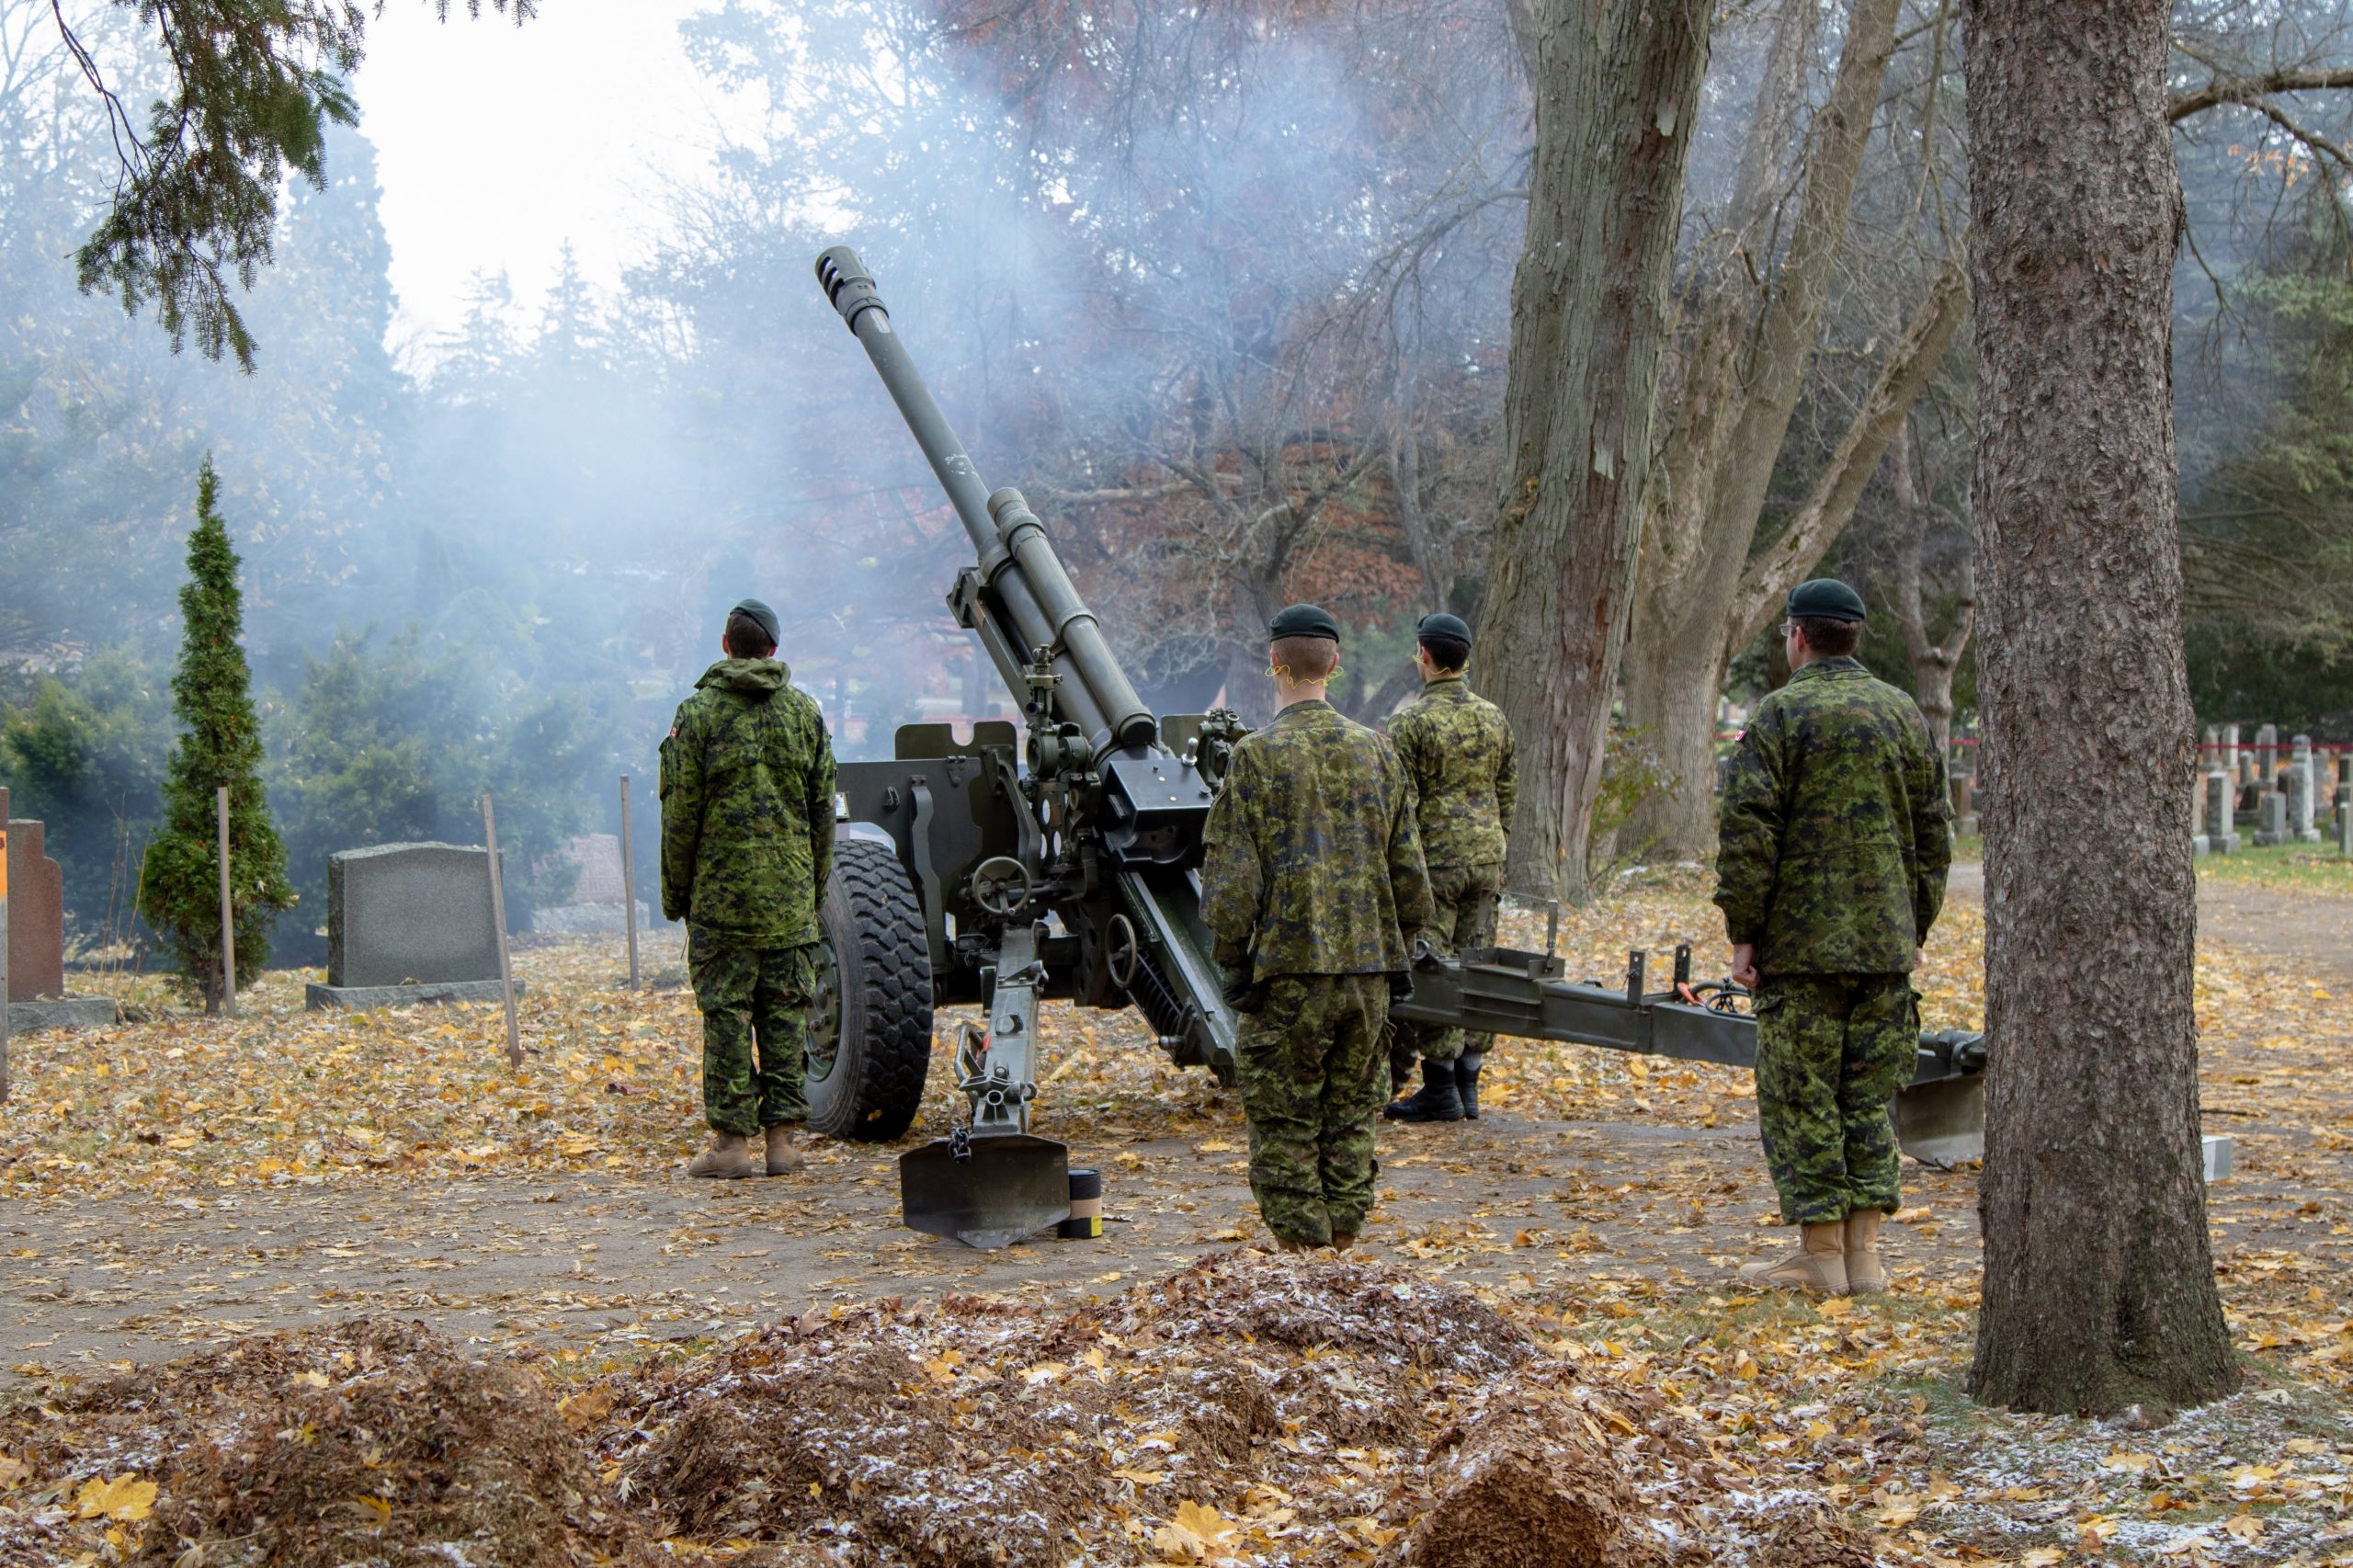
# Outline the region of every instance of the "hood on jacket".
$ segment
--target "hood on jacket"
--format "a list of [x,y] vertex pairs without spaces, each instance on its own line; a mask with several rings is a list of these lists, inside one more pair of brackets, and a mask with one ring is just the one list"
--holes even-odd
[[697,688],[716,687],[734,692],[755,701],[764,701],[787,687],[790,671],[784,662],[770,658],[730,658],[713,664],[697,682]]

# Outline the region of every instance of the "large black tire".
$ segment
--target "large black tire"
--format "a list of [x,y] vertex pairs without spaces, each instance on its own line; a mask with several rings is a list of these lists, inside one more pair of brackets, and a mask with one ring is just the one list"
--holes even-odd
[[838,839],[821,914],[823,932],[815,1001],[812,1010],[807,1089],[810,1130],[830,1137],[885,1142],[903,1134],[915,1119],[923,1097],[932,1049],[933,984],[922,908],[892,845],[867,840]]

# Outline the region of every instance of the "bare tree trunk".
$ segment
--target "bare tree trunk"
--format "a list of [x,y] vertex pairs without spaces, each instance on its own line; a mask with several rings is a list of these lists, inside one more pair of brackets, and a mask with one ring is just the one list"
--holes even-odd
[[[1803,70],[1818,24],[1818,0],[1784,0],[1731,206],[1732,246],[1711,273],[1675,389],[1676,416],[1662,443],[1663,484],[1648,525],[1628,669],[1628,720],[1645,731],[1677,786],[1637,807],[1620,842],[1653,844],[1660,854],[1701,855],[1713,847],[1712,747],[1715,706],[1733,627],[1746,613],[1737,595],[1774,467],[1805,380],[1893,39],[1901,0],[1851,0],[1839,66],[1827,101],[1813,119],[1789,250],[1775,267],[1768,239],[1782,163],[1803,100]],[[1717,670],[1717,683],[1701,697],[1680,690],[1678,683],[1702,668]]]
[[1965,21],[1979,415],[1973,507],[1985,633],[1979,655],[1986,779],[1987,1028],[1993,1049],[1981,1214],[1986,1260],[1971,1392],[1984,1403],[2050,1412],[2114,1412],[2129,1404],[2197,1403],[2234,1388],[2237,1374],[2212,1272],[2201,1174],[2192,973],[2196,892],[2181,790],[2196,739],[2185,670],[2170,382],[2171,278],[2182,204],[2166,128],[2167,0],[1968,0]]
[[1907,427],[1890,452],[1891,477],[1904,530],[1895,569],[1895,612],[1913,671],[1915,699],[1939,754],[1949,758],[1954,704],[1952,691],[1955,676],[1973,630],[1976,608],[1973,562],[1965,556],[1959,566],[1959,591],[1951,622],[1941,636],[1931,631],[1924,595],[1924,552],[1933,507],[1919,489],[1914,458],[1915,443]]
[[[1656,532],[1647,540],[1624,678],[1630,721],[1644,731],[1677,786],[1643,802],[1620,835],[1620,843],[1680,857],[1702,856],[1714,846],[1712,781],[1718,699],[1731,658],[1778,615],[1789,589],[1806,578],[1849,523],[1872,472],[1931,378],[1966,312],[1966,290],[1958,263],[1933,280],[1906,329],[1889,348],[1878,377],[1809,494],[1770,542],[1752,554],[1753,512],[1734,544],[1730,515],[1675,521],[1654,515]],[[1685,689],[1694,680],[1705,682],[1703,690]]]
[[1527,234],[1514,285],[1511,355],[1505,414],[1506,465],[1481,642],[1487,691],[1510,719],[1518,738],[1521,784],[1507,873],[1519,891],[1584,895],[1589,832],[1640,542],[1654,396],[1686,162],[1706,55],[1712,0],[1530,0],[1514,13],[1535,104],[1536,142]]

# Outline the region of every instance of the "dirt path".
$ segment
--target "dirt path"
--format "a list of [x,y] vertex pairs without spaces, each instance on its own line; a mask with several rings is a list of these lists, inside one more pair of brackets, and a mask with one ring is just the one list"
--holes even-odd
[[[470,1340],[620,1354],[634,1344],[722,1336],[788,1312],[896,1294],[992,1291],[1035,1301],[1102,1293],[1257,1236],[1239,1149],[1166,1140],[1106,1152],[1108,1226],[1099,1243],[1038,1242],[986,1255],[896,1228],[895,1148],[827,1147],[801,1179],[707,1185],[667,1176],[484,1180],[421,1187],[162,1198],[136,1195],[51,1205],[16,1205],[0,1220],[0,1366],[49,1368],[161,1358],[244,1333],[373,1311],[416,1318]],[[1495,1115],[1472,1125],[1390,1130],[1384,1134],[1381,1210],[1367,1239],[1471,1282],[1563,1293],[1596,1272],[1697,1284],[1764,1243],[1769,1195],[1757,1177],[1753,1122],[1696,1132],[1635,1123],[1553,1123]],[[1960,1237],[1972,1234],[1970,1178],[1921,1171],[1913,1186]],[[1936,1249],[1907,1235],[1895,1247],[1898,1264],[1918,1268]]]
[[[1172,1138],[1048,1109],[1038,1128],[1106,1170],[1108,1225],[1099,1243],[1039,1242],[988,1255],[897,1229],[895,1159],[903,1148],[821,1143],[802,1178],[727,1184],[688,1182],[665,1167],[428,1180],[398,1170],[354,1181],[11,1200],[0,1212],[0,1386],[50,1369],[161,1358],[254,1331],[379,1311],[415,1318],[468,1339],[600,1358],[635,1354],[647,1344],[727,1335],[785,1312],[886,1296],[991,1291],[1035,1301],[1106,1294],[1238,1243],[1263,1239],[1246,1187],[1244,1128],[1230,1095]],[[1366,1242],[1455,1278],[1534,1299],[1573,1303],[1597,1277],[1700,1289],[1779,1239],[1748,1103],[1711,1084],[1664,1094],[1595,1096],[1592,1119],[1499,1110],[1476,1124],[1382,1130],[1381,1206]],[[2327,1164],[2313,1159],[2314,1131],[2251,1115],[2209,1123],[2237,1137],[2240,1178],[2216,1195],[2222,1246],[2295,1244],[2317,1221],[2337,1219],[2335,1194],[2307,1190]],[[2210,939],[2289,959],[2317,979],[2353,981],[2353,903],[2206,883],[2200,917]],[[1969,1289],[1977,1266],[1974,1175],[1906,1167],[1907,1223],[1892,1228],[1891,1256],[1899,1276]],[[2219,1072],[2229,1098],[2256,1102],[2281,1063],[2263,1059]],[[1956,897],[1981,898],[1972,866],[1955,875]],[[1611,1057],[1604,1073],[1644,1071]]]

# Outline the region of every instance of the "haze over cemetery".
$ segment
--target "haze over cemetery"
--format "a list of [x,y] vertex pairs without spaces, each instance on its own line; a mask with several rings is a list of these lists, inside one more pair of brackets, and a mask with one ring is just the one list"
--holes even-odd
[[1890,1565],[2353,1564],[2353,15],[2340,0],[1349,0],[1331,5],[601,0],[0,0],[0,1564],[252,1565]]

